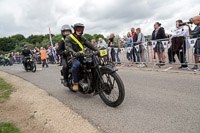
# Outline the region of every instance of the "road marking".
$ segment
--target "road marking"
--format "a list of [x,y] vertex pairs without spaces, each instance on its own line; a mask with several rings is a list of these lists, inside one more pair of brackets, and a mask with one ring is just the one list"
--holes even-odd
[[41,68],[37,68],[36,71],[39,70],[39,71],[43,69]]
[[165,72],[173,68],[174,67],[170,67],[164,70]]

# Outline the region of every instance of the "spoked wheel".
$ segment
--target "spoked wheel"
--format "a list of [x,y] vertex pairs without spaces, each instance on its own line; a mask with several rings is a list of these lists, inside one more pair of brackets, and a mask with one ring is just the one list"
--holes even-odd
[[32,71],[32,72],[36,72],[36,64],[34,62],[32,68],[33,66]]
[[103,78],[105,86],[105,88],[104,89],[100,86],[102,86],[99,81],[99,85],[100,83],[99,87],[101,87],[98,89],[102,90],[103,89],[103,91],[100,93],[99,94],[101,98],[104,102],[104,103],[108,105],[108,106],[115,107],[119,106],[123,101],[125,96],[125,91],[123,83],[121,79],[117,73],[115,72],[113,73],[107,73],[103,74],[102,78]]

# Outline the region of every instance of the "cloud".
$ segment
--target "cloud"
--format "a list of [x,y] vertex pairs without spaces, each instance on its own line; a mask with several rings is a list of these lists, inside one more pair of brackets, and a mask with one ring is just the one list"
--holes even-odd
[[147,1],[149,0],[132,1],[134,0],[88,0],[75,0],[71,1],[67,0],[59,0],[61,1],[52,0],[0,0],[0,37],[6,36],[10,36],[19,33],[23,34],[26,36],[33,34],[48,34],[48,27],[51,27],[52,33],[56,34],[60,33],[60,29],[62,25],[67,24],[71,25],[77,22],[83,22],[86,28],[84,32],[92,34],[99,33],[106,35],[113,33],[121,35],[125,35],[132,27],[140,27],[145,35],[151,34],[153,30],[153,24],[158,21],[161,22],[163,27],[165,28],[166,32],[171,32],[172,29],[175,29],[175,21],[178,19],[182,19],[185,21],[194,16],[198,15],[199,8],[200,4],[199,4],[198,0],[181,0],[177,1],[169,0],[168,1],[162,0],[161,1],[155,0]]

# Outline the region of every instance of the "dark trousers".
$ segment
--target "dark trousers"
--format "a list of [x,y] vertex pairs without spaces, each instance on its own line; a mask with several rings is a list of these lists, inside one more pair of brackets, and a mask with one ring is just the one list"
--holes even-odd
[[23,61],[22,62],[26,70],[27,66],[27,61],[25,57],[23,57]]
[[42,66],[43,68],[46,64],[46,67],[48,67],[48,65],[46,61],[46,59],[42,60]]
[[174,53],[171,46],[168,50],[168,58],[170,63],[175,62],[176,62],[175,57],[174,59],[175,53],[175,51]]
[[64,80],[67,80],[68,72],[67,64],[67,60],[68,59],[64,58],[62,60],[62,67],[63,65],[62,70],[64,78]]
[[171,46],[168,50],[169,63],[170,62],[175,62],[175,60],[174,56],[177,55],[179,59],[180,63],[184,63],[186,64],[181,64],[181,67],[187,67],[186,60],[186,54],[184,50],[180,50],[176,52],[174,52],[172,47]]

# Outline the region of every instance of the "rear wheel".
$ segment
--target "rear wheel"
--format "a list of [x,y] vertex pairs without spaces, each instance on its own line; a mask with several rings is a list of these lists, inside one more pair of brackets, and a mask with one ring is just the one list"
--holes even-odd
[[123,101],[125,96],[125,91],[123,83],[121,79],[117,73],[115,72],[111,73],[104,73],[102,76],[102,77],[104,81],[105,86],[104,90],[101,85],[99,80],[99,89],[104,91],[100,92],[99,94],[104,103],[108,105],[108,106],[115,107],[119,106]]

